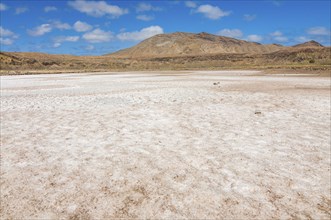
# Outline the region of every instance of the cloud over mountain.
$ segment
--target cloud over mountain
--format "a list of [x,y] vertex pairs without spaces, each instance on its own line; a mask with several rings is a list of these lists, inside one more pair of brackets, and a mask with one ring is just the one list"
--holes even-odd
[[159,26],[149,26],[151,27],[144,28],[139,31],[127,32],[121,33],[117,35],[117,38],[123,41],[140,41],[148,38],[158,34],[162,34],[163,33],[163,29]]

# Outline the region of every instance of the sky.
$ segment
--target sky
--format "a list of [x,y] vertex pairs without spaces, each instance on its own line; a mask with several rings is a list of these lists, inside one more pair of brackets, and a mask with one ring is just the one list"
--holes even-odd
[[262,0],[256,1],[244,0],[240,1],[232,0],[206,1],[137,1],[133,0],[121,1],[55,0],[27,0],[23,1],[15,0],[0,0],[0,51],[37,52],[42,52],[54,54],[91,55],[100,55],[109,53],[135,45],[143,40],[158,34],[177,32],[185,32],[198,33],[203,32],[266,44],[275,43],[289,46],[312,40],[317,41],[326,46],[330,46],[330,12],[331,4],[329,0],[313,0],[309,1],[293,0]]

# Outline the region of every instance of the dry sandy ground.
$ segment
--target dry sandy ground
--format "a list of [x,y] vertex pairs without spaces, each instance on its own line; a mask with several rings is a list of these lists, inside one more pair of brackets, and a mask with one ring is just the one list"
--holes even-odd
[[121,218],[156,218],[161,219],[196,218],[203,219],[226,218],[231,219],[302,218],[327,219],[331,218],[330,141],[330,78],[302,76],[262,76],[255,72],[244,71],[230,72],[198,72],[190,73],[148,73],[78,74],[15,76],[1,76],[1,219],[56,218],[84,219]]

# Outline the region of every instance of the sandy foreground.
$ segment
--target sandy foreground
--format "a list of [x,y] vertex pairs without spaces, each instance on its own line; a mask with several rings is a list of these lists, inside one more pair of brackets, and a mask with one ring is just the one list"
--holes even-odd
[[197,72],[137,73],[80,74],[13,76],[1,76],[1,219],[55,218],[84,219],[120,218],[205,219],[225,218],[232,219],[301,218],[327,219],[331,218],[330,133],[330,90],[331,82],[329,77],[320,77],[281,75],[265,75],[252,71],[195,71]]

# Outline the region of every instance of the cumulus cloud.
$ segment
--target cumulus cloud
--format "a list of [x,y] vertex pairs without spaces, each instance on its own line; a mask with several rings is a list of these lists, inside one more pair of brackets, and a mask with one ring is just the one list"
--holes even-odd
[[229,15],[232,13],[229,11],[224,11],[221,9],[219,7],[206,4],[207,5],[201,5],[197,8],[196,12],[199,13],[203,14],[206,17],[213,20],[216,20]]
[[256,19],[256,15],[254,14],[250,15],[252,14],[245,14],[243,17],[244,20],[247,21],[252,21]]
[[9,38],[4,38],[0,37],[0,44],[3,45],[9,45],[13,44],[14,40]]
[[263,37],[259,35],[253,35],[255,34],[247,36],[247,40],[250,41],[255,42],[259,42],[263,40]]
[[324,27],[311,27],[313,28],[309,28],[307,31],[308,34],[313,35],[330,35],[331,31],[330,33],[330,30]]
[[71,26],[69,24],[60,22],[61,21],[51,21],[50,24],[43,24],[36,27],[27,31],[28,34],[32,36],[41,36],[52,31],[55,27],[55,29],[63,30],[67,30],[71,29]]
[[0,27],[0,37],[10,37],[17,38],[17,35],[11,31],[2,27],[1,25]]
[[26,7],[19,7],[15,9],[15,14],[18,15],[28,11],[29,9]]
[[149,21],[154,19],[154,17],[153,16],[143,15],[138,15],[136,18],[139,20],[145,21]]
[[0,26],[0,44],[3,45],[10,45],[14,43],[14,39],[18,38],[18,35],[17,35],[13,32]]
[[126,32],[118,34],[117,37],[119,40],[126,41],[140,41],[146,39],[155,35],[164,33],[162,28],[159,26],[149,26],[151,27],[144,28],[139,31],[130,32]]
[[186,1],[185,4],[186,7],[192,8],[196,8],[197,6],[197,4],[195,2],[191,1]]
[[65,42],[76,42],[81,38],[78,36],[59,36],[61,37],[57,37],[53,40],[54,42],[53,47],[56,47],[54,48],[61,46],[62,43]]
[[219,31],[218,30],[217,35],[229,37],[236,38],[241,38],[243,35],[242,31],[238,29],[223,29]]
[[76,0],[74,1],[70,1],[68,4],[75,9],[79,11],[88,15],[96,17],[100,17],[105,15],[109,15],[113,17],[118,17],[120,16],[128,13],[128,9],[120,8],[119,6],[107,4],[105,1],[90,1],[80,0]]
[[88,31],[92,29],[92,26],[87,23],[79,21],[78,21],[74,23],[73,27],[75,31],[80,32],[84,32]]
[[136,11],[139,12],[154,11],[158,11],[162,10],[161,8],[152,6],[151,4],[147,3],[139,3],[136,8]]
[[96,43],[107,42],[111,41],[114,37],[112,32],[103,31],[103,30],[98,28],[90,32],[85,33],[82,37],[82,38],[91,43]]
[[272,32],[270,35],[274,37],[281,36],[283,35],[282,32],[278,31],[274,31],[276,32]]
[[279,31],[275,31],[275,32],[270,33],[271,38],[276,41],[281,42],[288,42],[288,38],[287,37],[283,35],[283,33]]
[[54,42],[53,47],[56,48],[61,46],[61,43],[55,43]]
[[65,37],[60,37],[55,40],[58,42],[64,42],[66,41],[71,42],[75,42],[79,40],[81,38],[78,36],[67,36]]
[[58,9],[54,6],[47,6],[45,7],[44,8],[44,12],[48,12],[55,11]]
[[53,22],[52,23],[52,27],[53,27],[60,30],[67,30],[71,29],[71,26],[67,23],[63,23],[59,21],[55,21]]
[[51,24],[43,24],[39,26],[38,26],[31,30],[29,30],[27,31],[29,35],[34,36],[41,36],[52,31],[52,27]]
[[0,4],[0,11],[4,11],[8,9],[8,8],[5,4],[1,3]]

